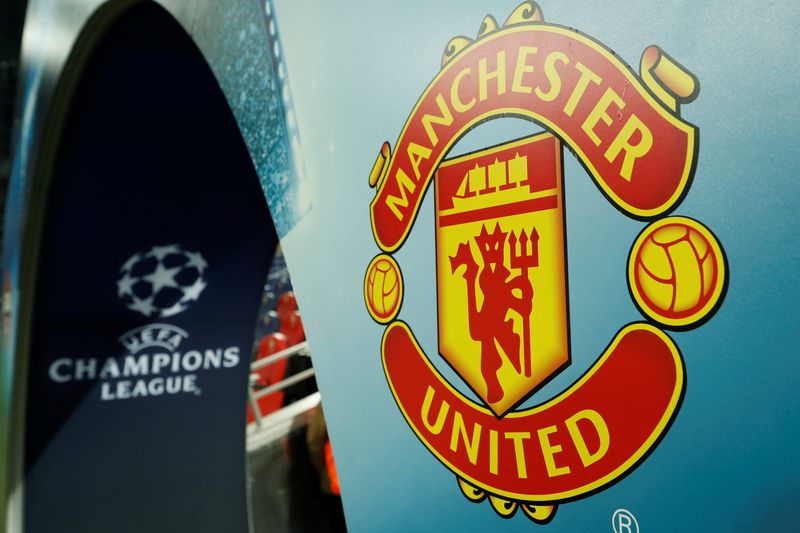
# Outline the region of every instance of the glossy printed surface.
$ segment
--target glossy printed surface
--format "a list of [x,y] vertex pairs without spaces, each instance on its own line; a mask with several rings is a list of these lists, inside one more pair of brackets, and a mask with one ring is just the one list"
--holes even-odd
[[[797,83],[784,61],[799,51],[790,29],[800,16],[795,5],[784,2],[769,7],[744,3],[625,2],[621,3],[541,2],[546,21],[575,28],[606,45],[635,70],[644,50],[654,43],[698,77],[700,90],[695,101],[680,108],[681,116],[701,130],[699,154],[692,187],[673,214],[699,219],[724,246],[730,276],[724,303],[702,327],[668,334],[680,346],[688,377],[681,409],[667,434],[642,464],[600,493],[561,505],[547,531],[612,530],[612,524],[636,523],[646,531],[765,529],[787,527],[798,473],[792,454],[798,392],[793,382],[798,370],[794,267],[799,257],[791,243],[796,225],[798,151],[793,141]],[[442,50],[454,35],[474,36],[487,12],[502,20],[518,3],[448,3],[408,2],[365,9],[355,2],[332,4],[277,2],[307,166],[315,192],[315,208],[283,241],[309,334],[337,460],[348,524],[354,531],[457,530],[529,531],[534,525],[520,513],[503,522],[488,506],[469,503],[451,474],[410,430],[387,385],[379,349],[384,327],[371,319],[364,305],[364,271],[376,252],[367,206],[375,196],[367,181],[382,141],[394,142],[423,91],[440,69]],[[564,162],[571,352],[572,364],[522,406],[541,404],[565,390],[588,369],[623,324],[646,319],[628,294],[626,262],[633,242],[646,224],[625,216],[607,202],[575,157],[565,152]],[[480,401],[437,354],[436,283],[434,200],[431,187],[424,196],[413,230],[395,257],[402,269],[404,292],[399,319],[407,322],[438,372],[471,401]],[[521,119],[503,118],[475,127],[451,151],[448,158],[535,133],[540,128]]]

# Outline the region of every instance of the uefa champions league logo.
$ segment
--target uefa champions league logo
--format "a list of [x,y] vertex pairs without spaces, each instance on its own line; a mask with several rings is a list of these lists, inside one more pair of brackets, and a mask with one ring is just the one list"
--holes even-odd
[[154,246],[145,252],[138,252],[131,256],[120,268],[121,275],[117,282],[117,294],[126,303],[128,308],[141,314],[148,318],[163,318],[173,316],[187,309],[190,303],[197,300],[208,284],[203,277],[208,264],[199,252],[192,252],[182,249],[179,245]]
[[202,395],[201,382],[206,372],[236,368],[241,362],[241,348],[235,345],[196,346],[187,341],[191,334],[182,328],[155,320],[176,315],[185,310],[200,297],[207,285],[204,275],[209,265],[200,253],[183,249],[180,245],[172,244],[137,252],[127,259],[119,270],[119,277],[116,283],[118,296],[127,307],[149,319],[147,323],[122,334],[118,339],[124,348],[124,352],[77,354],[68,354],[53,361],[48,367],[48,376],[54,383],[63,384],[74,382],[97,382],[100,401],[111,401],[181,394]]

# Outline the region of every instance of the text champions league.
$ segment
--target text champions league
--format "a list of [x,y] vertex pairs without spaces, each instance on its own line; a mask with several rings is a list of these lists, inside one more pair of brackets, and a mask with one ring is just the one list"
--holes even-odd
[[[119,338],[129,353],[120,356],[100,357],[61,357],[52,362],[48,369],[48,376],[53,382],[64,384],[83,381],[100,381],[100,400],[106,401],[188,393],[199,395],[201,391],[196,372],[204,370],[232,369],[240,363],[240,350],[238,346],[180,351],[176,350],[184,338],[188,338],[188,334],[176,327],[166,324],[152,324],[129,332]],[[146,349],[148,353],[138,353]]]

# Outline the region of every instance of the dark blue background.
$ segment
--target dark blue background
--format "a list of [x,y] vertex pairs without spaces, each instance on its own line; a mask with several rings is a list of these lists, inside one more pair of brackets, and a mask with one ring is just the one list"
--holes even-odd
[[[209,69],[187,35],[167,13],[147,3],[126,14],[103,39],[80,79],[63,133],[49,190],[37,192],[46,197],[46,213],[39,259],[33,322],[26,426],[25,531],[208,532],[248,530],[244,449],[246,387],[256,314],[267,269],[277,240],[257,177],[230,110]],[[182,394],[102,402],[97,382],[52,383],[47,372],[51,362],[62,357],[101,358],[123,354],[118,337],[129,330],[153,322],[172,323],[190,334],[178,350],[241,347],[238,367],[196,372],[201,395]],[[168,319],[148,319],[126,307],[118,297],[116,283],[121,265],[135,252],[167,244],[180,244],[185,250],[200,251],[209,264],[204,276],[209,285],[188,310]]]

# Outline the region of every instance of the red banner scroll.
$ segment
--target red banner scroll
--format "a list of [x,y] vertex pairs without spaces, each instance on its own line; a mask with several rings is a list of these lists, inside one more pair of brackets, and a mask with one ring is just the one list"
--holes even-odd
[[417,343],[407,325],[399,321],[391,324],[384,334],[382,348],[384,369],[394,396],[408,423],[428,449],[461,478],[495,495],[521,501],[543,503],[575,498],[603,487],[627,472],[652,449],[667,429],[679,406],[684,388],[684,366],[676,346],[665,333],[645,323],[630,324],[622,329],[589,371],[572,386],[550,401],[528,410],[513,412],[498,420],[491,412],[465,397],[448,384],[434,368]]
[[392,252],[402,244],[415,218],[425,191],[437,167],[454,143],[471,128],[484,121],[503,116],[517,116],[536,121],[560,137],[575,153],[605,195],[619,208],[634,216],[646,218],[665,213],[679,200],[691,177],[696,157],[697,130],[650,93],[639,78],[609,50],[596,41],[573,30],[546,24],[528,24],[504,28],[482,38],[461,52],[444,67],[427,88],[408,119],[389,160],[380,171],[379,189],[371,205],[373,228],[376,241],[383,250]]

